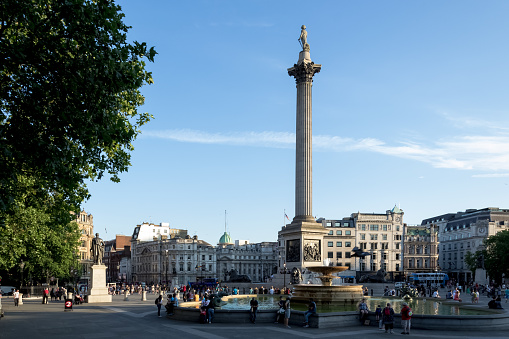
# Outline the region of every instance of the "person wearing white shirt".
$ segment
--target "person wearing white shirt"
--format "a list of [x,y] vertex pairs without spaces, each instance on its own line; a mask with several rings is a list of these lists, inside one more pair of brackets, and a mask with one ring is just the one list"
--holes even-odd
[[19,290],[15,290],[13,294],[14,304],[16,307],[19,306]]

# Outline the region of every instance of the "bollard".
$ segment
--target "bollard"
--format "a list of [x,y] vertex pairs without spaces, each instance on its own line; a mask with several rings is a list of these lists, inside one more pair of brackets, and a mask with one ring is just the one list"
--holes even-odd
[[141,301],[147,301],[147,293],[146,291],[142,291],[142,296]]
[[19,298],[18,305],[23,305],[23,300],[22,296],[23,298],[23,293],[19,293]]

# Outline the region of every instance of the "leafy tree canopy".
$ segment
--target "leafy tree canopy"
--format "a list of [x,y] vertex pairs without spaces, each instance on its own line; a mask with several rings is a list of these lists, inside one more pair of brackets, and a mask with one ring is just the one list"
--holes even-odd
[[63,199],[76,206],[88,197],[85,179],[98,180],[107,172],[113,181],[118,181],[118,174],[129,169],[132,142],[140,131],[140,127],[151,119],[151,114],[138,112],[137,108],[143,104],[144,98],[140,93],[140,86],[152,83],[152,74],[145,69],[145,60],[153,61],[156,51],[152,48],[148,49],[145,43],[128,43],[126,34],[129,28],[122,22],[123,14],[120,7],[110,0],[3,0],[0,5],[0,210],[6,211],[20,193],[17,187],[19,175],[37,178],[49,192],[61,194]]
[[499,232],[495,235],[489,237],[484,241],[485,249],[483,252],[484,258],[484,264],[490,278],[498,282],[500,282],[504,273],[507,278],[509,275],[509,230],[506,230]]
[[124,25],[122,9],[111,0],[2,0],[0,4],[0,269],[10,269],[25,259],[31,261],[26,267],[58,274],[74,264],[76,256],[69,255],[75,249],[79,236],[76,225],[71,224],[70,210],[78,211],[80,204],[90,196],[86,186],[86,180],[98,180],[106,174],[114,181],[119,181],[118,174],[128,169],[133,141],[140,132],[140,128],[152,118],[150,114],[137,112],[144,100],[139,88],[153,82],[151,73],[146,70],[146,60],[153,62],[156,52],[144,43],[127,42],[128,26]]

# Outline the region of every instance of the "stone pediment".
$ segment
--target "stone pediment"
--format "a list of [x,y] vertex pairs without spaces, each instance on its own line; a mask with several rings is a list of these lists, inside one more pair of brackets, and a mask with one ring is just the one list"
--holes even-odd
[[229,257],[225,256],[222,257],[218,260],[221,261],[232,261],[233,259]]
[[141,255],[146,255],[151,253],[150,249],[147,247],[145,247],[142,252]]

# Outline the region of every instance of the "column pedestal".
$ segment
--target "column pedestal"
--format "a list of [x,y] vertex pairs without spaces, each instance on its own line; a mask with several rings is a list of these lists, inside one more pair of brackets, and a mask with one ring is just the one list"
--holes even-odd
[[108,294],[108,289],[106,285],[106,266],[101,264],[94,264],[91,268],[91,280],[90,278],[91,287],[89,290],[87,298],[87,302],[91,303],[112,302],[112,295]]

